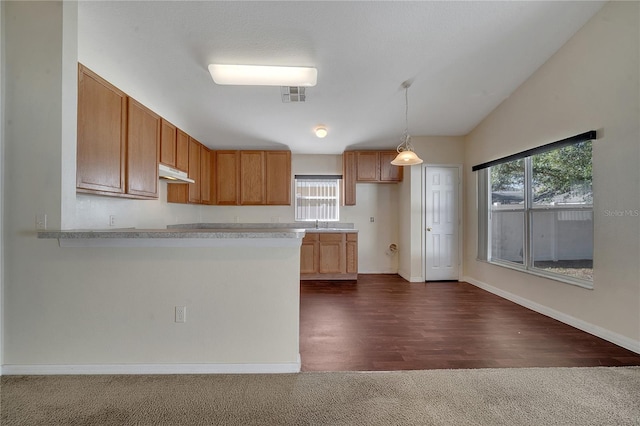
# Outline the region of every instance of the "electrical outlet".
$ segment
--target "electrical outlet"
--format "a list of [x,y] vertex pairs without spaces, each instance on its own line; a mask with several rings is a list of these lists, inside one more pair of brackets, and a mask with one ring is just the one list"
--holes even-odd
[[109,226],[114,227],[116,223],[116,220],[115,215],[110,215],[109,218]]
[[375,218],[374,217],[370,217],[370,222],[373,222],[371,223],[375,222]]
[[237,223],[241,222],[240,221],[240,220],[239,216],[235,216],[234,218],[234,222]]
[[39,214],[36,214],[35,224],[36,228],[36,230],[46,230],[47,228],[47,215],[43,213]]
[[186,321],[186,306],[176,306],[175,309],[175,322],[178,323],[185,323]]

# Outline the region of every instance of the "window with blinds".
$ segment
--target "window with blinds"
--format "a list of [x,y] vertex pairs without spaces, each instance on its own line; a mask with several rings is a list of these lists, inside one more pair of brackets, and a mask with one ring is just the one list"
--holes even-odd
[[340,192],[340,180],[343,176],[335,175],[295,175],[295,221],[339,221]]

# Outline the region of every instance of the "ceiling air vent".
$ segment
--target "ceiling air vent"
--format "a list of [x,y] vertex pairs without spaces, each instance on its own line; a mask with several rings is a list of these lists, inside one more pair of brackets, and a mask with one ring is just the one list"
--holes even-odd
[[281,90],[282,100],[283,103],[304,102],[306,101],[305,87],[295,86],[281,86]]

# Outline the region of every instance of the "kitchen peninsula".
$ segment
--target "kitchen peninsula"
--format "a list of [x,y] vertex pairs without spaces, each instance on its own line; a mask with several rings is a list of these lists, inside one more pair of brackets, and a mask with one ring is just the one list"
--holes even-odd
[[[88,314],[81,324],[71,318],[63,324],[68,346],[77,349],[60,357],[60,364],[44,366],[32,365],[24,366],[24,372],[48,374],[51,370],[63,374],[199,373],[296,372],[300,370],[299,347],[299,302],[300,248],[305,229],[263,227],[251,228],[211,229],[179,228],[144,230],[140,229],[41,231],[37,236],[60,264],[67,264],[67,259],[75,259],[75,269],[55,268],[51,283],[71,282],[66,277],[74,276],[73,282],[85,283],[74,287],[79,300],[90,300],[82,294],[93,294],[97,303],[81,306]],[[185,322],[181,322],[175,312],[182,307],[186,308]],[[94,336],[81,342],[75,342],[75,335]],[[67,301],[71,311],[79,308],[73,301]],[[99,297],[108,293],[122,297]],[[22,366],[13,366],[13,371],[20,372]]]

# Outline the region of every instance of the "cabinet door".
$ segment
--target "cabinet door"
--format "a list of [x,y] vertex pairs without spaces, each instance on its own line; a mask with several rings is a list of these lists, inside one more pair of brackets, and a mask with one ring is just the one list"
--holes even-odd
[[344,234],[340,233],[325,233],[320,234],[319,253],[319,273],[327,273],[338,274],[346,272],[345,263],[345,247]]
[[239,168],[239,151],[214,151],[214,190],[215,204],[222,205],[237,205],[239,196],[239,184],[238,180]]
[[398,166],[392,165],[391,162],[397,155],[397,151],[384,151],[379,153],[380,159],[380,181],[385,182],[398,182],[402,181],[403,177],[403,166]]
[[176,143],[176,152],[175,167],[179,170],[186,172],[188,172],[189,168],[189,136],[183,131],[177,128]]
[[301,244],[300,265],[300,274],[317,274],[319,271],[319,257],[318,248],[319,250],[318,234],[306,234]]
[[158,169],[161,121],[159,116],[132,98],[129,98],[128,111],[127,154],[127,193],[133,195],[149,198],[158,198]]
[[265,172],[264,151],[240,151],[240,205],[260,205],[265,204]]
[[164,164],[171,167],[176,167],[176,134],[177,130],[175,126],[162,118],[161,123],[161,131],[160,154],[160,163]]
[[189,138],[189,164],[188,177],[194,180],[196,182],[189,185],[189,197],[188,199],[189,203],[201,203],[201,179],[200,172],[201,164],[200,160],[201,154],[201,144],[196,140],[190,137]]
[[344,205],[348,206],[356,205],[356,152],[349,152],[347,151],[343,153],[343,183]]
[[346,233],[346,274],[358,274],[358,250],[357,233]]
[[291,155],[290,151],[265,151],[266,183],[266,205],[291,205]]
[[379,161],[379,153],[376,151],[359,151],[356,153],[357,163],[357,176],[356,180],[359,182],[374,182],[379,181],[380,174]]
[[114,194],[123,194],[125,190],[126,121],[127,117],[127,99],[125,94],[83,66],[79,64],[78,83],[78,126],[77,149],[77,188],[82,192],[106,192]]
[[212,194],[211,175],[211,167],[212,163],[211,158],[211,152],[206,146],[201,146],[200,170],[201,182],[201,204],[213,204]]

